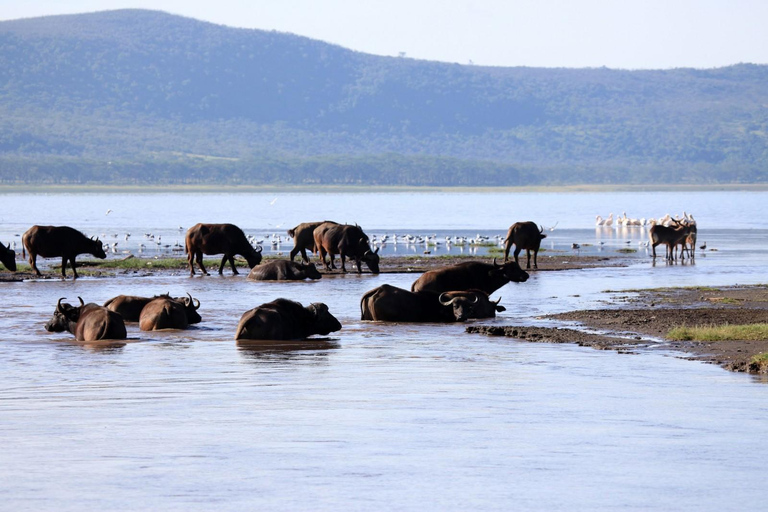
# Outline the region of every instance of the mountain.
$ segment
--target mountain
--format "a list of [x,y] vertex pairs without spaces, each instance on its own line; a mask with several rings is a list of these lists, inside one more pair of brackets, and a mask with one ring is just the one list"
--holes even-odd
[[0,22],[0,183],[180,183],[457,185],[503,185],[601,183],[745,183],[766,181],[768,154],[768,66],[745,64],[709,70],[683,69],[649,71],[483,67],[374,56],[290,34],[231,28],[155,11],[123,10]]

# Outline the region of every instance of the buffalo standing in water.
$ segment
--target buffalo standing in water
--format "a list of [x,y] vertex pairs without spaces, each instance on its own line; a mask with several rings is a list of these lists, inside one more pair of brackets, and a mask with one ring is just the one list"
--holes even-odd
[[312,222],[302,223],[287,231],[288,235],[294,240],[294,247],[290,252],[290,260],[293,261],[296,255],[301,252],[302,258],[305,263],[310,262],[306,251],[308,250],[313,253],[317,253],[317,248],[315,244],[314,234],[314,230],[322,224],[338,224],[332,221],[322,221],[320,222]]
[[[335,268],[333,255],[340,254],[342,271],[346,273],[345,262],[347,256],[355,260],[358,273],[362,273],[361,264],[364,261],[374,275],[379,273],[379,264],[378,247],[375,251],[371,250],[368,237],[359,226],[343,225],[327,222],[317,227],[314,231],[315,244],[327,271]],[[329,254],[330,264],[326,264],[325,255]]]
[[10,244],[7,247],[0,242],[0,261],[8,270],[13,271],[17,270],[15,258],[15,252],[11,249]]
[[209,275],[203,264],[203,255],[223,254],[218,273],[223,275],[223,269],[225,264],[228,260],[234,274],[239,274],[234,264],[234,256],[238,254],[244,256],[250,269],[259,264],[262,258],[261,254],[261,247],[255,249],[250,243],[241,229],[233,224],[208,224],[198,223],[187,231],[185,242],[185,249],[187,253],[190,270],[190,276],[194,276],[194,261],[196,260],[201,272],[205,275]]
[[531,250],[534,254],[534,269],[537,269],[537,256],[541,242],[547,235],[543,233],[543,227],[539,228],[534,222],[528,221],[526,222],[518,222],[512,225],[509,229],[505,240],[504,261],[507,262],[511,246],[515,244],[514,256],[515,262],[519,265],[518,256],[522,249],[526,249],[527,261],[526,269],[530,269],[531,257]]
[[51,320],[45,324],[45,329],[50,332],[60,332],[67,331],[73,334],[78,341],[93,341],[105,339],[126,339],[127,335],[123,318],[118,314],[94,303],[84,304],[82,299],[78,297],[81,305],[76,307],[66,303],[62,304],[63,298],[58,300],[57,307]]
[[314,303],[304,308],[300,303],[281,298],[247,311],[243,314],[237,327],[235,340],[300,340],[315,334],[325,335],[342,329],[340,322],[329,312],[327,305],[320,303]]
[[287,260],[276,260],[254,267],[248,275],[248,280],[289,280],[320,279],[322,276],[313,263],[304,264]]
[[39,226],[35,225],[26,231],[21,238],[24,248],[29,254],[29,262],[38,277],[42,275],[36,265],[37,255],[45,258],[62,257],[61,273],[66,279],[66,269],[68,260],[73,271],[74,278],[78,278],[75,259],[77,255],[87,253],[101,259],[107,258],[102,243],[98,238],[90,239],[76,229],[66,226]]

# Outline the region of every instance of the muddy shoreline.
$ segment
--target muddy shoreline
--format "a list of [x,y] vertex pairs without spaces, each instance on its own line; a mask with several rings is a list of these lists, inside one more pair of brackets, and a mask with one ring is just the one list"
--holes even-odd
[[768,352],[768,341],[731,340],[714,342],[674,341],[665,337],[673,327],[731,324],[768,323],[768,285],[749,286],[678,288],[638,291],[622,302],[621,306],[602,309],[573,311],[544,317],[564,323],[562,327],[514,326],[469,326],[466,332],[509,337],[530,342],[571,343],[602,350],[614,350],[627,353],[649,350],[678,351],[683,358],[717,364],[731,371],[768,374],[768,365],[751,362],[752,357],[758,354]]

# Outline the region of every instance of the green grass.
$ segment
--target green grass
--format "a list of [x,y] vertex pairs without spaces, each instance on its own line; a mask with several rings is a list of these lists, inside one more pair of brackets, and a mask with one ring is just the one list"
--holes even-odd
[[755,324],[731,325],[730,324],[705,326],[696,326],[692,327],[684,326],[676,327],[670,330],[666,336],[670,339],[680,341],[721,341],[734,340],[757,341],[768,340],[768,324],[764,323],[759,323]]
[[749,364],[749,368],[750,372],[761,373],[768,373],[768,352],[762,352],[751,357]]
[[615,252],[622,253],[636,253],[637,251],[637,249],[629,248],[621,248],[623,249],[619,249]]

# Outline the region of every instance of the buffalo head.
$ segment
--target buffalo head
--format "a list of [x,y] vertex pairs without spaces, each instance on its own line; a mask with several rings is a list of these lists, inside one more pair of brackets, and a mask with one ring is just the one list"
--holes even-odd
[[257,265],[262,261],[262,246],[258,246],[253,249],[253,251],[243,255],[244,256],[250,269]]
[[379,265],[380,258],[378,254],[379,247],[375,249],[377,250],[373,251],[367,249],[364,253],[362,259],[370,269],[372,273],[377,274],[380,272]]
[[90,240],[91,246],[88,252],[99,259],[103,259],[107,257],[103,247],[103,243],[97,238],[92,237]]
[[58,300],[56,309],[51,319],[44,326],[47,332],[61,332],[68,331],[72,332],[71,326],[79,320],[81,309],[84,304],[82,298],[78,297],[81,306],[77,307],[73,306],[67,303],[62,304],[63,297]]
[[318,270],[314,263],[310,263],[306,264],[299,264],[299,267],[304,274],[305,278],[316,279],[321,279],[322,276]]
[[198,299],[194,299],[189,293],[187,293],[188,297],[183,297],[175,299],[184,305],[185,311],[187,318],[188,323],[191,324],[198,323],[202,321],[201,317],[197,311],[200,306],[200,302]]
[[505,276],[510,282],[526,282],[530,275],[525,271],[514,261],[510,261],[503,264],[498,264],[495,257],[494,260],[494,268],[491,272],[491,274],[500,274]]
[[13,271],[17,270],[15,258],[16,257],[15,252],[11,249],[10,244],[7,247],[1,244],[0,245],[0,261],[8,270]]
[[330,313],[327,305],[323,303],[312,303],[306,308],[314,314],[315,323],[314,324],[314,329],[319,334],[326,335],[332,332],[339,331],[342,327],[339,321]]
[[478,302],[478,298],[476,294],[465,294],[453,295],[452,292],[442,292],[437,300],[444,306],[451,306],[456,321],[462,322],[472,317],[473,305]]

